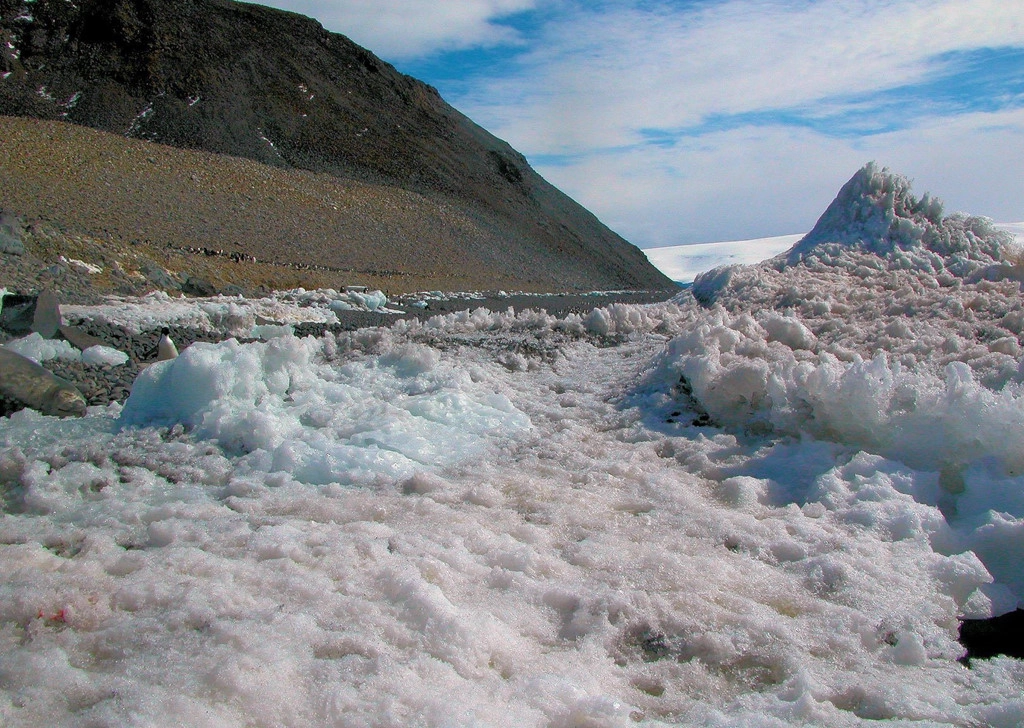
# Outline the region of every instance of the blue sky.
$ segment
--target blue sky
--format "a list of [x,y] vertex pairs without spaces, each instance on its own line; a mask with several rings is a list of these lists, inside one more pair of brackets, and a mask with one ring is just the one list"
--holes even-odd
[[327,29],[345,34],[401,70],[437,87],[448,102],[525,154],[536,169],[634,244],[644,247],[789,234],[808,231],[843,183],[871,159],[913,179],[917,194],[930,192],[945,201],[947,211],[961,210],[1007,222],[1024,220],[1024,0],[413,0],[277,0],[269,4],[317,18]]

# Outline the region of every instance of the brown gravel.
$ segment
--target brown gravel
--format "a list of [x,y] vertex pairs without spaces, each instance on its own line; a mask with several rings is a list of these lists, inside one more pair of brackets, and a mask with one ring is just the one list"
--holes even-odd
[[[269,289],[332,287],[357,284],[389,291],[516,289],[543,293],[562,289],[532,261],[520,261],[520,276],[501,272],[494,251],[514,255],[470,208],[451,201],[430,198],[401,189],[294,170],[282,170],[247,160],[133,140],[65,123],[0,116],[0,209],[18,214],[31,224],[26,243],[32,264],[54,265],[61,255],[102,263],[108,272],[119,266],[125,275],[109,272],[92,280],[97,289],[123,292],[146,287],[142,270],[152,262],[175,273],[206,278],[219,289],[230,284],[248,292]],[[5,259],[2,285],[36,287],[48,281],[36,271],[30,275]],[[224,252],[224,257],[182,252],[187,248]],[[225,256],[232,253],[255,258],[260,262],[235,262]]]

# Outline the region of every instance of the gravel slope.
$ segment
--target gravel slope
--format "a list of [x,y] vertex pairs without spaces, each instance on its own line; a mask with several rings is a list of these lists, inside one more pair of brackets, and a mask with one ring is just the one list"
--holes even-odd
[[[365,285],[397,292],[430,289],[457,290],[510,288],[537,291],[560,290],[557,270],[520,276],[506,272],[517,255],[467,209],[396,188],[301,171],[272,168],[253,161],[133,140],[64,123],[0,116],[0,179],[0,208],[41,224],[29,228],[38,238],[37,254],[48,263],[62,247],[91,244],[94,254],[131,267],[134,256],[209,278],[216,285],[238,284],[244,289]],[[468,242],[507,253],[513,260],[489,260],[466,252]],[[202,262],[203,255],[182,255],[185,249],[219,251],[224,254]],[[250,262],[247,266],[229,259],[231,253]]]

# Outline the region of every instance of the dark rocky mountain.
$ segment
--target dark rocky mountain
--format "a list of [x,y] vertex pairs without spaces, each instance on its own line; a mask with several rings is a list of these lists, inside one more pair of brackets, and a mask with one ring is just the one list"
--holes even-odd
[[[399,72],[356,44],[301,15],[225,0],[0,0],[0,115],[64,121],[131,138],[253,160],[274,167],[328,174],[349,181],[404,189],[437,208],[452,209],[474,222],[474,231],[461,240],[463,260],[453,260],[451,265],[484,265],[537,289],[670,288],[673,284],[647,261],[644,255],[532,170],[523,156],[448,105],[433,88]],[[402,239],[378,241],[382,268],[395,268],[390,249],[432,245],[429,229]],[[11,204],[0,190],[0,206]]]

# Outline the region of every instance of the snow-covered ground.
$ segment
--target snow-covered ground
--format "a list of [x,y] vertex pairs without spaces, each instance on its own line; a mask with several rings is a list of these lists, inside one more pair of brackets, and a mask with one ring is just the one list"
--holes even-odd
[[[786,251],[804,235],[799,234],[744,240],[694,244],[645,249],[644,253],[653,265],[674,281],[681,283],[691,283],[699,274],[721,266],[734,264],[751,265],[761,262]],[[1024,223],[997,223],[996,227],[1011,233],[1024,245]]]
[[[791,259],[704,275],[676,300],[649,306],[612,305],[560,320],[538,311],[469,311],[313,339],[282,336],[258,343],[199,344],[144,371],[124,407],[95,408],[82,420],[58,420],[22,410],[0,425],[0,535],[0,720],[4,725],[383,726],[875,725],[1019,726],[1024,720],[1024,662],[1004,657],[961,665],[956,621],[1014,609],[1024,596],[1024,392],[1020,338],[1024,326],[1019,259],[1008,237],[972,218],[947,218],[910,197],[904,182],[869,166],[836,199],[850,214],[829,214]],[[136,313],[157,320],[166,302],[150,301]]]

